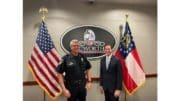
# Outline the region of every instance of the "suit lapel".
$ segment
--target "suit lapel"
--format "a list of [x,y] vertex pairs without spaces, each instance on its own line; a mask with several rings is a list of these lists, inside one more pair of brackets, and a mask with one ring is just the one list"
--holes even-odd
[[102,62],[102,66],[105,71],[106,69],[106,57],[103,57]]

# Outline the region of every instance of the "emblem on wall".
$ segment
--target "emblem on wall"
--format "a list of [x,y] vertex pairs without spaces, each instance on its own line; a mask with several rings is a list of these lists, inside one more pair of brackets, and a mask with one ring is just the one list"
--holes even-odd
[[109,31],[102,27],[91,25],[84,25],[82,26],[76,26],[69,29],[64,33],[63,34],[60,40],[60,45],[65,52],[68,53],[70,52],[70,48],[69,45],[71,40],[74,39],[78,39],[80,44],[80,52],[85,55],[88,59],[92,59],[102,57],[104,54],[104,46],[107,44],[109,44],[114,48],[116,41],[114,35]]

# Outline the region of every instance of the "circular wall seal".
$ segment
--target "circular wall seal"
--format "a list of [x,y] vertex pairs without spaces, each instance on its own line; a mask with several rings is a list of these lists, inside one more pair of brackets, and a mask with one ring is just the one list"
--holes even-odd
[[114,48],[116,41],[116,40],[113,33],[105,29],[105,28],[93,25],[84,25],[80,26],[76,26],[69,29],[64,33],[63,33],[61,38],[60,41],[60,45],[65,52],[68,53],[70,52],[70,48],[69,46],[70,42],[72,39],[76,39],[79,40],[80,46],[80,53],[84,54],[88,59],[92,59],[101,57],[105,54],[104,51],[104,45],[109,44],[112,46],[112,50]]

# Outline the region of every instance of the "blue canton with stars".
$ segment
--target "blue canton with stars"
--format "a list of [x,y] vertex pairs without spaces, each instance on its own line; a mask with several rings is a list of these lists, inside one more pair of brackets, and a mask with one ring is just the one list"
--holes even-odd
[[53,47],[54,49],[54,45],[49,34],[46,26],[44,22],[43,20],[40,26],[39,31],[36,42],[43,53],[45,54],[51,50]]
[[[125,59],[132,50],[136,48],[135,43],[134,43],[130,28],[128,22],[126,22],[124,36],[123,34],[123,39],[122,37],[118,48],[119,49],[121,54],[124,58]],[[126,47],[126,42],[128,39],[127,37],[129,36],[129,42],[128,43]]]

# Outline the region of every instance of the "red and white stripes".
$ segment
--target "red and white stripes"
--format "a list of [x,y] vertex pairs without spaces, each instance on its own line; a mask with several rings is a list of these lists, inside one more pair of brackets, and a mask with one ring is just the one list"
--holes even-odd
[[59,84],[58,83],[57,74],[55,70],[55,69],[60,61],[57,51],[56,52],[55,48],[51,49],[47,54],[43,54],[41,50],[40,49],[36,43],[35,45],[32,52],[31,56],[28,62],[28,63],[33,74],[42,88],[53,98],[54,98],[60,94],[61,92],[61,88]]
[[123,58],[120,52],[121,51],[116,51],[116,55],[119,59],[121,63],[123,72],[123,83],[127,92],[131,95],[134,92],[145,82],[145,74],[143,69],[138,55],[136,49],[135,49],[131,51],[126,58],[126,59]]

